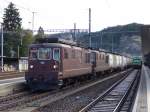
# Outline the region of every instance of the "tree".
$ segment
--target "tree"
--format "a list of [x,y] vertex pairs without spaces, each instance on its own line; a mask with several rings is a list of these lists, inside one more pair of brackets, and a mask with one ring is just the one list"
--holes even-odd
[[44,31],[42,27],[40,26],[38,30],[37,36],[36,34],[35,37],[36,39],[40,38],[44,38]]
[[19,12],[17,8],[15,8],[15,6],[12,2],[7,6],[9,7],[5,8],[3,18],[3,20],[4,24],[3,22],[4,33],[5,31],[4,36],[4,55],[8,57],[17,57],[18,47],[20,45],[21,37],[21,33],[20,33],[22,29],[21,28],[21,23],[22,19],[20,17]]
[[21,29],[21,23],[22,19],[20,17],[19,12],[17,8],[15,8],[15,6],[12,2],[7,6],[9,7],[5,8],[3,18],[4,23],[3,26],[5,31],[17,31]]
[[20,56],[25,57],[23,56],[28,56],[28,49],[29,45],[33,43],[34,40],[32,31],[28,30],[23,30],[22,43],[22,45],[20,47]]

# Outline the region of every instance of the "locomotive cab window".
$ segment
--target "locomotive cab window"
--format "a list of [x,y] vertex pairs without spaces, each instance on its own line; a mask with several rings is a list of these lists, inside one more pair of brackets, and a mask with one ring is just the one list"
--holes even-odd
[[38,57],[38,50],[36,49],[30,49],[30,59],[37,59]]
[[39,59],[46,60],[51,58],[51,49],[49,48],[39,48]]
[[60,49],[58,48],[54,48],[53,51],[53,59],[59,61],[60,61]]

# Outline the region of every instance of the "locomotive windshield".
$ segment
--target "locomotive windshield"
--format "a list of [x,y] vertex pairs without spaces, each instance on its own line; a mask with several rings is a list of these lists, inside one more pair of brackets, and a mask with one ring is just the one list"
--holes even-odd
[[[59,61],[60,61],[60,49],[58,48],[52,48],[54,49],[48,48],[42,48],[34,49],[36,48],[31,48],[30,51],[30,59],[33,60],[38,60],[36,59],[41,60],[49,60],[53,58],[54,60]],[[53,53],[53,57],[52,55]]]
[[52,53],[51,48],[41,48],[35,49],[37,48],[31,48],[30,51],[30,59],[33,60],[39,59],[40,60],[44,60],[51,59],[51,55]]
[[51,57],[51,49],[49,48],[39,48],[38,51],[39,54],[38,59],[44,59],[44,60],[52,58]]

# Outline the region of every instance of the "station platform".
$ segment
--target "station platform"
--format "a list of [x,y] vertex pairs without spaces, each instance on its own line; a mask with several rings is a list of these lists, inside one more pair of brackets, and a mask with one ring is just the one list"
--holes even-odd
[[14,91],[21,90],[27,87],[26,86],[26,85],[24,77],[18,77],[20,78],[16,78],[6,79],[0,80],[0,96],[5,96],[14,92]]
[[25,82],[25,81],[24,77],[18,77],[20,78],[16,78],[6,79],[0,80],[0,86],[3,85],[7,84],[11,84],[18,83]]
[[13,71],[9,72],[0,72],[0,81],[6,79],[11,79],[23,77],[25,76],[25,72]]
[[142,72],[139,86],[136,97],[134,105],[133,110],[132,112],[150,112],[150,69],[147,67],[143,65],[142,68]]

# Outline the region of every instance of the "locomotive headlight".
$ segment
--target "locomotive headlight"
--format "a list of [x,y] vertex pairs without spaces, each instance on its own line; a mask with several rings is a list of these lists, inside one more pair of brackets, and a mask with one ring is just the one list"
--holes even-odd
[[57,65],[54,65],[53,68],[56,69],[57,67]]
[[34,66],[32,65],[30,65],[31,70]]

